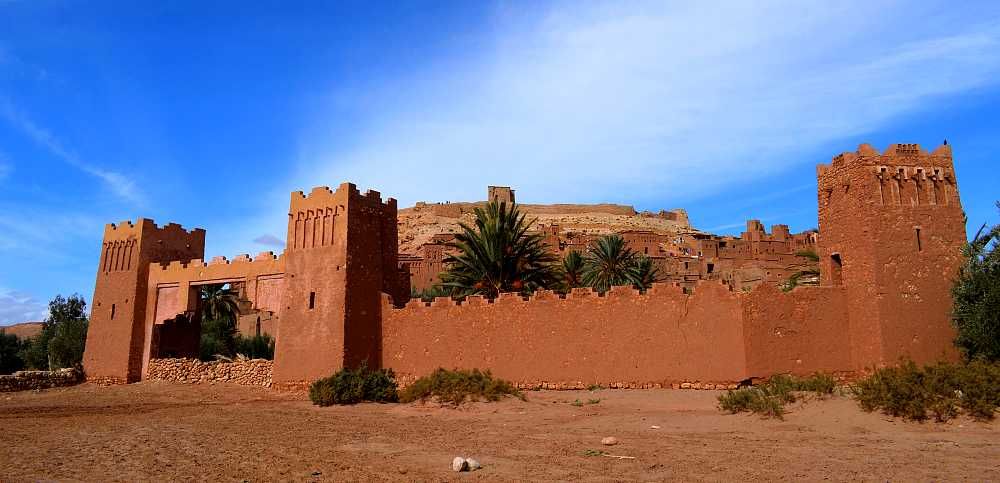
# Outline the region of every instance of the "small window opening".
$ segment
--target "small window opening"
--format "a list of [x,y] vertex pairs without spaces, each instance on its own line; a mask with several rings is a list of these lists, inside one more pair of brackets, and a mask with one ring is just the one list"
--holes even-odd
[[831,254],[831,280],[834,285],[842,285],[842,260],[840,254]]
[[712,263],[708,263],[707,266],[707,273],[713,273],[714,271],[714,264]]
[[915,228],[915,234],[917,249],[918,251],[922,251],[921,229],[919,228]]
[[315,303],[315,292],[310,292],[309,299],[309,308],[310,310],[314,309]]
[[114,320],[116,312],[116,305],[114,304],[112,304],[111,309],[111,320]]

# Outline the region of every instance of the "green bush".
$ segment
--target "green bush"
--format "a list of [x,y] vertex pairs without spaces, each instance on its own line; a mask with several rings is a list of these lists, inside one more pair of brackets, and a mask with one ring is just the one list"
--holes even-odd
[[395,376],[391,369],[372,370],[368,368],[366,364],[354,369],[345,368],[339,371],[332,376],[315,381],[309,388],[309,397],[313,403],[320,406],[329,406],[335,404],[353,404],[364,401],[379,402],[396,402],[398,398]]
[[69,367],[81,368],[88,327],[88,320],[86,316],[86,303],[80,295],[73,295],[67,298],[59,295],[49,302],[49,317],[43,322],[42,331],[36,336],[24,341],[19,356],[29,368],[37,370],[51,370]]
[[23,349],[24,343],[16,335],[10,334],[6,334],[4,330],[0,327],[0,375],[5,374],[9,374],[24,369],[25,365],[20,353]]
[[244,355],[252,359],[262,359],[273,360],[274,356],[275,344],[274,338],[267,334],[257,335],[250,337],[246,337],[237,334],[235,337],[235,353]]
[[718,397],[719,405],[722,410],[735,414],[741,412],[752,412],[767,417],[782,418],[784,413],[784,405],[795,402],[797,398],[795,392],[812,392],[818,395],[828,395],[832,393],[835,387],[835,381],[833,377],[827,374],[816,374],[809,377],[801,378],[788,375],[774,375],[766,382],[760,385],[728,391]]
[[236,327],[226,318],[220,318],[218,319],[206,319],[201,322],[201,330],[199,350],[199,359],[203,361],[212,361],[219,355],[232,358],[236,353]]
[[864,411],[880,410],[886,414],[911,420],[922,421],[932,416],[938,421],[946,421],[963,412],[977,419],[992,419],[1000,403],[1000,363],[977,360],[969,363],[957,364],[941,363],[919,367],[909,360],[899,366],[880,369],[851,386],[854,396]]
[[[973,238],[963,249],[965,261],[952,288],[953,304],[953,322],[957,330],[956,345],[963,353],[968,360],[983,358],[992,361],[1000,361],[1000,252],[996,249],[1000,241],[1000,225],[996,225],[987,230],[984,224]],[[1000,209],[1000,201],[996,204]]]
[[477,369],[467,370],[447,370],[440,368],[429,375],[422,377],[406,388],[399,397],[402,402],[425,401],[432,398],[439,402],[452,404],[456,406],[466,401],[497,401],[506,396],[513,396],[525,400],[523,394],[507,381],[493,377],[489,371],[481,371]]

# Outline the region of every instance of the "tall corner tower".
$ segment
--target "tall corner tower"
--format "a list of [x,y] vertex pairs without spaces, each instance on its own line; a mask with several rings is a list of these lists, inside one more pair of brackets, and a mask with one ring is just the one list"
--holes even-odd
[[366,361],[371,368],[381,364],[381,293],[386,292],[398,301],[409,295],[409,287],[404,285],[397,264],[397,207],[394,198],[382,203],[379,192],[369,191],[362,195],[353,184],[343,183],[335,192],[326,187],[314,188],[311,193],[293,192],[291,196],[286,251],[286,283],[278,332],[274,379],[278,384],[294,384],[307,382],[326,376],[343,367],[355,367]]
[[951,302],[950,289],[961,262],[961,249],[966,240],[964,217],[958,192],[950,146],[942,145],[929,154],[916,144],[894,144],[881,154],[869,145],[863,144],[854,152],[837,155],[830,164],[817,166],[818,190],[819,250],[822,285],[845,287],[852,363],[856,370],[894,363],[905,356],[919,363],[942,359],[954,359],[957,355],[953,345],[954,334],[950,321]]
[[148,281],[148,269],[151,263],[165,263],[204,258],[205,233],[203,229],[186,230],[176,223],[158,227],[152,220],[140,218],[134,224],[129,221],[105,226],[102,248],[97,274],[83,365],[88,379],[126,383],[138,381],[141,377]]

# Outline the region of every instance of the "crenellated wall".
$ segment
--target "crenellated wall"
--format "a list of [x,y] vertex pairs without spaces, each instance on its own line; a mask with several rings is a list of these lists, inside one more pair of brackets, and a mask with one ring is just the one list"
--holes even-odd
[[148,271],[147,314],[144,325],[146,343],[142,354],[143,374],[147,373],[149,360],[162,357],[195,357],[198,353],[200,322],[191,316],[175,320],[179,315],[193,316],[197,312],[198,286],[227,283],[240,286],[244,297],[251,304],[250,309],[279,313],[284,290],[285,258],[270,252],[262,252],[252,259],[248,254],[240,254],[232,260],[218,255],[206,263],[200,259],[151,265]]
[[[517,294],[503,294],[494,301],[472,296],[461,303],[442,297],[429,304],[409,299],[409,276],[399,268],[396,201],[371,190],[362,195],[352,183],[290,195],[287,245],[284,255],[269,253],[203,262],[205,232],[170,224],[159,228],[149,219],[105,227],[84,365],[89,380],[132,382],[148,374],[150,360],[196,356],[199,342],[198,285],[228,283],[238,288],[245,306],[262,312],[277,328],[273,376],[275,385],[300,387],[341,368],[367,364],[395,369],[405,381],[440,368],[484,368],[524,386],[577,387],[599,384],[615,387],[727,387],[738,381],[780,373],[851,372],[910,358],[919,363],[956,358],[950,322],[950,282],[959,264],[966,231],[949,146],[928,153],[915,145],[893,145],[883,153],[865,145],[817,168],[820,232],[792,235],[786,226],[776,224],[769,234],[753,219],[739,240],[678,240],[677,271],[686,278],[656,285],[645,293],[619,286],[603,295],[579,288],[564,296],[543,290],[526,299]],[[782,292],[765,283],[746,293],[731,279],[696,281],[702,274],[745,269],[723,259],[737,255],[759,260],[757,279],[787,275],[788,264],[771,265],[791,250],[815,245],[820,257],[821,285]],[[645,252],[654,252],[661,244],[652,233],[628,232],[629,240]],[[155,362],[152,374],[158,378],[164,363]]]

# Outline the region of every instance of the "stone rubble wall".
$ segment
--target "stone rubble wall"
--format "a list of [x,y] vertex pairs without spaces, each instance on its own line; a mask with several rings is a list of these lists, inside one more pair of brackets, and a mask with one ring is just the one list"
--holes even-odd
[[175,359],[150,359],[147,370],[146,380],[159,380],[192,384],[224,382],[250,386],[271,387],[272,381],[273,361],[262,359],[251,359],[235,360],[230,362],[220,361],[204,362],[194,359],[179,358]]
[[30,390],[44,389],[69,386],[78,384],[83,381],[82,373],[75,369],[69,368],[52,371],[18,371],[11,375],[0,375],[0,392],[8,392]]

